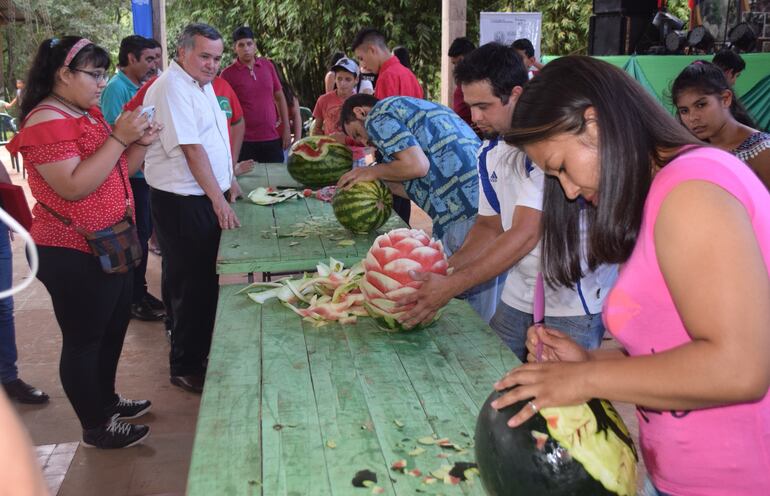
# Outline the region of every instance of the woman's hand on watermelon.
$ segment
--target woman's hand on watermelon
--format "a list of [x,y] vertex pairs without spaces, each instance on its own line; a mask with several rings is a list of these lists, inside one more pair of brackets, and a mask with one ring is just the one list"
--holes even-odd
[[396,300],[397,306],[393,312],[400,312],[405,311],[404,315],[399,319],[400,323],[409,328],[416,326],[424,322],[431,322],[439,310],[454,296],[451,287],[447,282],[448,277],[439,274],[410,271],[410,275],[414,281],[423,281],[419,289]]
[[[563,362],[573,362],[588,361],[590,358],[588,351],[574,341],[567,335],[557,330],[551,329],[541,325],[535,325],[528,328],[526,346],[528,351],[527,360],[531,364],[539,361],[548,362],[562,361]],[[538,341],[542,343],[541,355],[538,361],[537,352]]]
[[358,182],[373,181],[377,180],[378,176],[374,167],[358,167],[344,174],[339,180],[337,184],[337,188],[344,189],[348,189]]
[[501,380],[494,384],[494,388],[499,391],[509,390],[492,403],[493,407],[499,410],[522,400],[530,402],[509,420],[508,426],[516,427],[544,408],[577,405],[583,403],[591,399],[590,395],[586,394],[585,367],[592,364],[585,362],[551,362],[549,363],[527,363],[508,372]]

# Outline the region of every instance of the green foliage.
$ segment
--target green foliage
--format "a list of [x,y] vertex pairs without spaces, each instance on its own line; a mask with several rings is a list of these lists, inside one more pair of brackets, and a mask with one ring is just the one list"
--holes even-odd
[[104,48],[113,55],[113,62],[117,61],[117,53],[120,41],[124,37],[132,33],[130,0],[13,0],[19,11],[23,12],[26,21],[22,23],[11,22],[2,28],[3,64],[3,86],[8,89],[8,94],[12,94],[16,79],[24,79],[30,63],[35,54],[40,43],[45,39],[53,36],[76,35],[87,37]]
[[[328,68],[328,59],[334,51],[341,50],[351,55],[350,42],[361,27],[376,26],[384,31],[392,45],[405,45],[410,52],[413,70],[427,88],[437,88],[440,68],[439,58],[441,17],[440,2],[429,0],[391,2],[392,8],[386,9],[378,2],[358,0],[344,2],[325,0],[273,0],[269,1],[247,0],[169,0],[167,8],[169,25],[169,35],[179,32],[186,23],[198,20],[208,21],[221,31],[229,48],[231,31],[239,25],[249,25],[259,35],[255,41],[260,54],[274,60],[297,93],[302,105],[312,107],[323,90],[323,80]],[[434,90],[429,96],[436,98],[438,92]],[[229,55],[226,61],[230,60],[233,51],[228,48]]]
[[[391,46],[404,45],[409,50],[413,69],[426,91],[426,98],[438,99],[441,59],[441,2],[437,0],[393,0],[386,2],[365,0],[166,0],[167,26],[170,51],[181,29],[190,22],[207,22],[221,31],[226,45],[223,66],[231,62],[233,56],[230,34],[239,25],[250,25],[257,35],[256,43],[259,53],[274,60],[296,92],[302,105],[312,107],[323,90],[323,80],[328,68],[328,59],[334,51],[341,50],[351,55],[350,44],[356,32],[364,26],[378,27],[387,35]],[[10,25],[3,28],[5,56],[4,85],[11,89],[15,78],[24,76],[28,62],[41,40],[52,35],[75,34],[87,36],[107,49],[116,58],[120,39],[131,33],[129,0],[14,0],[20,9],[30,13],[28,23]],[[543,13],[542,54],[587,53],[588,29],[593,0],[467,0],[467,37],[478,41],[480,11],[538,11]],[[670,12],[685,20],[690,19],[686,0],[671,0],[668,4]]]

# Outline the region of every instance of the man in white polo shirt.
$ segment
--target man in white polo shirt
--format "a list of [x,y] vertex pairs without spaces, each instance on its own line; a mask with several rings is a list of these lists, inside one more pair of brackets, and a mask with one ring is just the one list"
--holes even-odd
[[186,390],[199,393],[204,389],[205,365],[211,342],[218,295],[218,280],[215,265],[221,230],[237,228],[240,224],[228,201],[227,194],[239,192],[234,179],[226,115],[221,109],[210,83],[217,74],[223,50],[222,36],[213,28],[205,24],[190,24],[182,31],[177,46],[177,58],[149,89],[144,100],[144,106],[155,105],[155,118],[166,125],[159,138],[146,154],[145,177],[151,189],[150,195],[153,219],[163,256],[162,274],[163,296],[169,318],[167,324],[171,330],[170,379],[171,383]]
[[[544,181],[543,172],[530,161],[524,152],[505,143],[501,136],[510,129],[514,107],[528,76],[523,63],[513,48],[491,42],[471,52],[455,67],[455,78],[462,87],[465,100],[470,107],[473,121],[490,139],[484,141],[478,155],[479,183],[479,203],[477,220],[461,246],[448,261],[454,269],[451,275],[444,277],[433,274],[416,276],[425,281],[419,291],[401,300],[402,304],[416,304],[405,316],[405,324],[411,325],[430,319],[449,299],[482,282],[507,271],[507,276],[496,312],[488,324],[523,362],[526,357],[526,331],[533,323],[534,286],[540,267],[540,226]],[[602,302],[615,278],[615,267],[603,265],[591,272],[584,269],[584,276],[575,288],[545,286],[545,326],[564,332],[586,348],[598,348],[604,331],[601,318]]]

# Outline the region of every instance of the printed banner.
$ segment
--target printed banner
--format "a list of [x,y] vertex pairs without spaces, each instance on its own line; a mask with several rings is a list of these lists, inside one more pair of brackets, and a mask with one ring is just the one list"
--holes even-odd
[[152,9],[151,0],[131,0],[134,32],[135,34],[149,38],[153,38],[153,11]]
[[479,46],[492,41],[508,45],[521,38],[526,38],[531,41],[535,49],[535,57],[540,60],[541,53],[541,36],[542,14],[538,12],[480,12],[480,35]]

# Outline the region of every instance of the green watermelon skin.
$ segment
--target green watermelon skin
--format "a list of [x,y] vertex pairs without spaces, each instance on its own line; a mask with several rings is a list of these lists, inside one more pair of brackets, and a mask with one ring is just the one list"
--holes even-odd
[[292,147],[288,158],[287,169],[293,179],[309,188],[319,188],[336,184],[341,176],[352,169],[352,153],[348,147],[327,136],[310,136],[296,142]]
[[[491,402],[500,397],[502,393],[494,390],[482,407],[477,420],[475,435],[475,454],[483,486],[489,496],[598,496],[619,494],[605,488],[600,481],[594,479],[578,461],[556,440],[550,435],[539,448],[532,432],[549,433],[546,419],[539,412],[517,428],[508,427],[507,421],[523,408],[529,408],[527,401],[521,401],[498,411],[491,406]],[[596,403],[591,409],[600,408],[599,400],[589,400]],[[629,448],[636,454],[632,443]]]
[[391,215],[393,199],[389,189],[381,180],[355,183],[349,190],[337,190],[332,201],[333,210],[336,218],[344,227],[357,234],[368,234],[385,224]]

